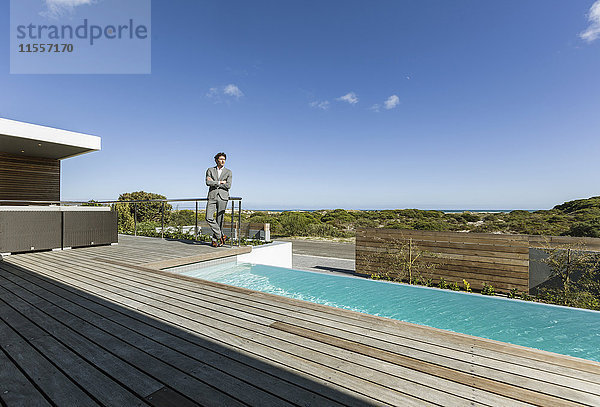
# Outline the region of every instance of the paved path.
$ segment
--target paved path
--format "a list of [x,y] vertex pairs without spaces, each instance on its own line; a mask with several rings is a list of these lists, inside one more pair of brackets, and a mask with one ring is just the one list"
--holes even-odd
[[292,266],[294,269],[325,272],[332,272],[350,274],[355,274],[355,264],[354,260],[344,259],[339,259],[335,258],[293,254],[292,262]]
[[298,255],[310,255],[315,256],[354,260],[355,246],[353,243],[344,243],[321,241],[317,241],[294,239],[276,239],[278,240],[289,241],[293,243],[293,254]]
[[295,239],[281,239],[292,242],[293,261],[293,268],[303,270],[326,272],[339,272],[347,274],[355,274],[354,249],[355,245],[351,243],[342,243],[322,241],[314,241]]

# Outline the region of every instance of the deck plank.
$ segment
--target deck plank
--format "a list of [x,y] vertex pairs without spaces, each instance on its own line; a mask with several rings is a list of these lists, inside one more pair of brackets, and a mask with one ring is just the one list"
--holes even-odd
[[[327,381],[333,375],[340,384],[348,388],[359,389],[367,397],[376,397],[380,403],[415,405],[422,405],[423,401],[418,400],[408,393],[414,392],[414,388],[406,386],[406,394],[345,372],[354,368],[353,364],[295,344],[291,342],[286,342],[268,335],[276,331],[267,327],[273,320],[263,319],[262,323],[255,323],[255,330],[244,331],[240,325],[240,320],[205,308],[200,312],[189,311],[190,308],[199,308],[191,303],[184,307],[170,304],[159,294],[145,295],[135,291],[128,291],[113,284],[114,293],[110,294],[110,283],[96,279],[93,286],[80,281],[76,286],[83,289],[93,289],[101,288],[102,295],[125,306],[136,307],[138,311],[142,311],[152,316],[169,322],[192,332],[208,335],[214,340],[226,341],[233,346],[243,346],[260,356],[319,377]],[[392,386],[398,386],[402,382],[394,381]],[[259,332],[260,325],[267,332]],[[325,365],[323,361],[329,361],[329,366]],[[66,276],[61,281],[71,278]],[[204,315],[208,313],[212,316]]]
[[[93,321],[96,326],[124,340],[130,345],[150,353],[161,360],[169,363],[185,371],[191,372],[197,378],[209,383],[227,393],[241,394],[245,397],[243,401],[250,404],[273,405],[285,405],[286,401],[282,397],[295,397],[298,401],[310,398],[319,399],[318,395],[305,392],[299,392],[297,388],[275,380],[272,375],[269,381],[257,377],[258,371],[247,375],[248,367],[238,365],[235,372],[245,377],[245,381],[237,380],[233,376],[225,375],[221,370],[231,369],[232,362],[224,358],[216,358],[201,349],[188,343],[184,343],[184,348],[179,350],[172,349],[172,342],[176,340],[172,335],[160,341],[156,340],[157,330],[152,331],[149,337],[141,334],[146,330],[146,326],[130,319],[126,320],[123,324],[118,324],[109,319],[106,314],[101,312],[99,304],[91,304],[83,298],[74,298],[74,302],[68,300],[63,296],[72,297],[68,293],[62,292],[63,297],[57,295],[51,287],[34,285],[27,280],[19,278],[15,275],[0,275],[32,292],[38,292],[54,304],[75,314],[83,320]],[[278,397],[274,397],[268,392],[260,390],[260,387],[268,388],[273,392],[280,393]],[[249,381],[258,381],[258,388],[249,384]],[[331,400],[321,399],[323,403],[336,404]],[[81,307],[81,302],[89,306],[94,310]],[[132,324],[138,329],[133,329]],[[207,363],[212,360],[212,365]],[[214,366],[219,366],[219,371]]]
[[[308,376],[311,381],[315,381],[319,383],[318,389],[326,394],[328,389],[333,389],[331,397],[343,400],[343,404],[360,406],[365,405],[384,405],[368,397],[358,394],[354,394],[346,388],[333,384],[326,379],[322,379],[310,376],[310,370],[322,374],[317,364],[306,362],[309,368]],[[196,329],[190,329],[188,330],[198,336],[203,336],[215,342],[226,343],[233,349],[245,347],[251,357],[256,357],[257,355],[255,347],[247,346],[249,344],[248,340],[243,339],[236,335],[221,331],[208,325],[203,325],[199,323],[193,324]],[[259,355],[266,355],[265,360],[276,365],[281,365],[285,367],[291,365],[290,369],[294,374],[298,374],[297,366],[298,362],[303,363],[302,358],[295,361],[289,358],[291,355],[280,352],[261,344],[255,344],[259,351]],[[166,314],[167,320],[160,312],[148,314],[156,320],[168,322],[177,329],[181,329],[183,325],[190,323],[189,319],[184,318],[173,315]],[[129,300],[123,296],[116,295],[115,297],[120,301],[113,301],[115,304],[140,311],[145,311],[150,310],[150,308],[138,302]],[[111,291],[99,290],[93,286],[81,283],[75,284],[67,278],[57,281],[71,283],[71,286],[81,289],[89,288],[91,292],[97,290],[96,296],[100,291],[104,296]]]
[[[565,382],[570,378],[558,377],[550,372],[546,373],[542,382],[539,378],[539,372],[528,370],[529,377],[520,372],[520,375],[507,374],[506,372],[494,372],[484,366],[478,366],[464,361],[464,353],[455,355],[456,359],[450,359],[444,363],[440,361],[439,354],[426,354],[418,350],[405,347],[400,348],[391,340],[392,347],[383,348],[384,350],[404,354],[436,364],[450,367],[454,369],[476,375],[473,381],[482,381],[479,377],[489,376],[501,381],[513,385],[516,392],[522,387],[537,391],[544,389],[548,393],[562,397],[566,394],[577,399],[580,395],[585,396],[585,390],[581,392],[577,391],[573,392],[565,386]],[[300,320],[300,324],[311,329],[316,329],[340,337],[345,338],[349,336],[351,340],[357,340],[358,336],[353,333],[345,332],[323,325],[312,324]],[[165,291],[165,287],[149,285],[147,280],[141,277],[133,275],[129,272],[130,281],[142,284],[150,291],[158,293],[162,292],[179,297],[175,292]],[[219,303],[212,300],[210,307],[225,315],[228,311],[227,305],[230,301],[226,300]],[[283,318],[287,320],[291,320],[293,324],[298,324],[299,320],[279,314],[281,315],[267,315],[273,319]],[[186,290],[186,295],[191,297],[195,300],[208,300],[201,294],[191,295],[190,290]],[[571,380],[576,385],[587,387],[594,387],[589,383],[581,383]],[[382,342],[365,342],[372,346],[381,348]],[[243,309],[250,315],[255,312],[254,316],[257,317],[257,309]],[[258,317],[264,317],[268,311],[261,309]],[[591,402],[588,397],[582,397],[579,402]],[[120,271],[118,277],[123,277],[128,271]],[[596,392],[600,391],[600,386],[596,385],[592,390]],[[552,380],[557,380],[562,385],[555,385]],[[482,387],[482,390],[490,391],[494,386],[490,388]],[[500,386],[500,390],[506,391],[506,387]],[[547,402],[554,402],[551,397]],[[236,305],[236,311],[241,308]],[[369,334],[366,330],[363,335]],[[95,273],[91,269],[89,273]],[[525,366],[520,370],[526,370]],[[528,390],[523,390],[526,394]]]
[[[185,288],[187,295],[197,299],[206,299],[206,295],[213,296],[216,300],[220,299],[225,302],[233,302],[242,306],[253,307],[263,312],[273,312],[272,318],[288,317],[290,310],[297,312],[304,320],[343,329],[349,328],[353,331],[365,334],[369,333],[375,327],[371,326],[362,327],[355,324],[349,327],[347,321],[340,321],[341,315],[335,313],[332,317],[320,315],[316,312],[307,314],[299,307],[282,307],[279,300],[268,302],[262,300],[256,308],[257,299],[253,292],[243,298],[243,292],[236,292],[232,294],[238,298],[231,298],[232,292],[229,287],[221,286],[211,286],[209,282],[200,281],[200,286],[198,280],[190,282],[179,280],[174,280],[168,276],[157,275],[156,277],[143,277],[144,282],[155,282],[161,288],[175,290]],[[420,338],[406,338],[396,335],[400,331],[394,332],[376,332],[374,337],[392,343],[396,343],[400,340],[417,341],[421,347],[426,346],[428,342],[423,342],[422,333]],[[557,365],[553,364],[539,365],[539,369],[544,370],[543,374],[550,374],[548,380],[564,382],[570,378],[563,376],[556,376]],[[463,356],[465,351],[469,351],[473,344],[472,337],[465,336],[469,341],[467,345],[456,349],[454,356],[459,358]],[[523,374],[540,372],[534,372],[529,361],[524,361],[522,365]],[[480,357],[482,362],[487,361],[492,354],[488,353]],[[596,374],[591,378],[597,382],[600,378],[596,364]],[[429,345],[432,350],[439,352],[439,343],[435,346]],[[363,314],[359,314],[362,319],[353,321],[367,321]],[[507,365],[511,366],[519,361],[512,361]],[[593,391],[600,391],[600,387],[596,386]],[[121,273],[128,273],[125,268]],[[476,360],[478,355],[473,355]],[[457,335],[453,333],[449,337]],[[447,334],[446,330],[441,332]],[[246,310],[251,313],[251,309]]]
[[[64,398],[81,391],[91,404],[100,403],[96,389],[78,376],[90,367],[142,402],[163,406],[179,402],[220,405],[218,396],[202,396],[191,384],[208,385],[214,392],[250,405],[424,405],[600,405],[600,363],[411,324],[191,278],[149,268],[201,258],[212,249],[208,246],[155,239],[120,236],[120,245],[13,255],[0,264],[0,328],[12,335],[8,337],[46,370],[73,387]],[[13,387],[20,386],[42,402],[56,400],[55,387],[36,377],[32,363],[15,358],[17,347],[1,345],[0,362],[16,373]],[[151,389],[131,391],[134,381],[147,376],[158,383]],[[128,377],[122,368],[109,368],[108,359],[124,361],[131,369]],[[62,353],[75,367],[59,364]],[[99,348],[110,356],[93,353]]]
[[[132,370],[130,366],[80,335],[82,325],[69,316],[63,315],[63,323],[54,320],[48,315],[32,306],[23,299],[8,290],[14,289],[14,285],[4,280],[0,289],[4,300],[10,304],[10,308],[5,306],[0,308],[6,318],[17,324],[21,324],[20,332],[26,335],[31,343],[44,350],[44,355],[51,358],[54,363],[68,373],[72,380],[85,388],[88,393],[100,402],[108,404],[135,405],[144,405],[141,401],[144,397],[163,387],[153,379],[137,371]],[[130,383],[129,389],[125,389],[118,383]],[[112,378],[106,375],[105,371],[111,371]]]
[[[440,334],[441,340],[437,340],[438,336],[425,336],[427,331],[435,328],[423,327],[373,316],[366,319],[363,314],[341,309],[325,308],[312,308],[297,300],[285,298],[274,300],[270,297],[261,297],[261,293],[238,291],[233,287],[207,281],[202,281],[201,293],[238,302],[242,304],[281,313],[287,316],[291,313],[301,318],[315,322],[315,317],[328,321],[342,323],[348,329],[354,330],[354,327],[367,329],[377,337],[394,343],[405,340],[409,341],[417,341],[425,345],[434,346],[436,350],[448,348],[463,353],[472,350],[475,357],[480,357],[486,360],[493,359],[499,352],[501,359],[496,359],[514,365],[542,370],[543,373],[568,374],[574,368],[579,370],[578,377],[583,373],[585,379],[596,383],[600,381],[600,370],[597,363],[576,358],[572,358],[573,365],[568,370],[555,363],[551,363],[553,358],[549,358],[546,352],[540,351],[544,357],[536,358],[527,358],[533,349],[513,345],[506,347],[496,341],[475,339],[471,336],[454,333],[447,335],[447,331],[438,330]],[[181,286],[193,292],[197,279],[190,284]],[[168,279],[157,280],[166,286],[173,282]],[[509,351],[514,349],[526,351],[518,354]],[[479,345],[476,350],[472,348],[475,342]],[[560,362],[569,357],[561,355]],[[381,333],[388,335],[377,336]]]
[[[583,390],[591,390],[595,392],[600,392],[600,385],[587,382],[556,373],[556,365],[547,365],[543,372],[525,365],[521,366],[517,365],[516,373],[528,377],[533,377],[544,375],[544,381],[552,383],[559,383],[563,386],[569,386]],[[404,338],[384,333],[380,334],[371,332],[371,336],[391,343],[409,345],[413,348],[429,351],[432,359],[438,360],[440,355],[447,356],[459,360],[464,359],[465,351],[471,351],[470,348],[449,351],[438,346],[431,345],[426,342]],[[306,321],[347,330],[349,327],[338,320],[324,319],[309,314],[299,319],[290,316],[287,310],[263,303],[260,308],[264,311],[274,313],[273,318],[292,318],[293,323]],[[490,359],[489,354],[483,357],[475,355],[471,356],[469,352],[469,364],[490,365],[496,369],[515,372],[515,365],[501,360]],[[210,294],[222,305],[230,304],[236,306],[252,307],[250,301],[238,298],[233,298],[218,293]],[[195,298],[202,299],[208,294],[204,288],[202,293],[196,293]],[[350,328],[355,332],[363,331],[363,335],[367,333],[364,328],[354,326]],[[194,292],[193,287],[188,287],[190,292]]]
[[[465,386],[461,394],[461,385],[455,382],[446,382],[438,380],[434,381],[410,369],[405,369],[401,372],[396,372],[403,369],[398,366],[393,366],[397,377],[412,377],[417,376],[419,380],[413,386],[413,395],[420,386],[419,382],[429,383],[431,387],[422,393],[430,393],[434,398],[440,388],[451,394],[455,393],[460,396],[470,398],[474,401],[476,400],[483,401],[491,397],[486,391],[474,391]],[[390,380],[385,378],[371,379],[380,383],[388,383],[389,387],[397,386],[397,382],[390,382]],[[329,347],[323,351],[328,354],[340,354],[339,349]],[[356,359],[356,355],[351,353],[339,355],[337,356],[344,359]],[[511,400],[503,400],[503,405],[510,405]],[[381,370],[381,362],[373,364]],[[223,308],[218,312],[223,313],[227,313],[227,309]],[[220,307],[213,303],[210,307]],[[500,402],[496,396],[495,403]],[[123,272],[118,272],[122,277]],[[168,303],[174,303],[170,299]],[[288,336],[287,340],[291,340]],[[360,362],[364,365],[364,361]],[[279,317],[285,317],[281,315]],[[362,373],[365,374],[364,370]],[[263,333],[268,334],[268,332]]]
[[20,370],[15,362],[8,357],[4,350],[0,346],[0,404],[8,406],[19,406],[28,405],[34,407],[39,407],[52,406],[46,398]]
[[[335,399],[326,399],[317,394],[302,390],[302,388],[310,387],[312,383],[305,381],[299,381],[297,377],[281,370],[274,369],[272,365],[258,363],[255,358],[244,357],[237,351],[218,345],[214,342],[202,341],[199,335],[182,335],[181,331],[168,326],[160,326],[153,320],[136,313],[106,302],[100,302],[96,297],[69,287],[47,282],[37,275],[26,275],[17,269],[10,271],[30,281],[35,282],[47,290],[86,305],[86,307],[92,309],[104,318],[109,319],[143,334],[150,338],[173,347],[180,351],[190,355],[197,355],[205,361],[226,370],[231,363],[236,364],[231,374],[238,374],[248,381],[253,381],[255,386],[263,386],[267,390],[275,392],[280,391],[289,396],[293,402],[297,393],[298,404],[309,403],[313,402],[317,405],[336,405]],[[264,380],[261,379],[261,372],[267,373],[268,377]],[[300,390],[295,390],[296,385],[291,385],[295,380]],[[327,388],[318,389],[326,395]],[[207,356],[206,350],[211,351]]]
[[0,334],[2,350],[15,361],[35,385],[53,404],[62,405],[98,406],[99,404],[74,383],[54,364],[48,359],[44,355],[61,346],[40,332],[26,339],[45,338],[44,348],[38,349],[17,332],[24,331],[32,335],[31,330],[34,326],[22,320],[7,322],[5,318],[14,313],[8,309],[8,305],[0,298]]
[[[88,322],[62,310],[52,303],[36,296],[20,293],[33,305],[44,312],[33,309],[13,296],[10,301],[13,305],[29,312],[31,318],[42,327],[51,332],[64,343],[69,343],[79,354],[81,359],[86,359],[105,372],[110,372],[114,380],[127,385],[133,391],[145,398],[166,386],[172,388],[191,399],[202,402],[219,401],[224,405],[242,405],[242,404],[202,382],[195,380],[187,374],[165,363],[160,359],[133,346],[129,346],[123,341],[97,328]],[[90,383],[85,384],[88,389],[93,385],[100,395],[111,396],[110,405],[133,405],[131,400],[113,400],[120,391],[112,383],[101,377],[94,377],[87,369],[83,371],[90,376]],[[4,281],[3,286],[13,288],[18,286]],[[66,325],[60,327],[58,320]],[[78,333],[68,332],[71,328]],[[76,360],[69,363],[77,363]]]
[[[274,301],[269,294],[260,293],[208,281],[201,280],[204,285],[211,287],[216,292],[221,292],[229,294],[233,292],[253,303],[257,306],[265,306],[274,305],[295,313],[320,315],[327,319],[337,321],[341,320],[351,326],[361,326],[378,331],[402,336],[407,335],[413,339],[422,338],[424,333],[434,330],[440,333],[442,337],[442,341],[436,341],[437,335],[426,339],[434,345],[443,345],[448,340],[454,340],[458,349],[463,351],[468,348],[459,348],[466,338],[472,340],[466,344],[470,346],[473,339],[479,342],[483,351],[489,349],[513,358],[510,362],[518,363],[518,360],[523,360],[522,365],[529,366],[537,361],[542,363],[548,362],[547,370],[552,371],[560,368],[566,361],[570,369],[574,369],[590,373],[590,380],[597,382],[600,376],[598,363],[564,355],[560,355],[557,359],[550,353],[516,345],[510,345],[500,342],[457,333],[450,333],[437,329],[374,316],[365,317],[365,314],[342,309],[332,308],[284,297],[279,297]],[[187,280],[195,284],[199,279],[183,276],[178,276],[178,280]],[[558,360],[561,365],[553,364],[551,360]],[[137,266],[131,266],[121,263],[124,267],[137,268]],[[486,353],[484,357],[489,357],[491,353]],[[413,331],[416,336],[409,336]],[[202,291],[207,291],[205,286]],[[169,277],[164,281],[170,281]]]

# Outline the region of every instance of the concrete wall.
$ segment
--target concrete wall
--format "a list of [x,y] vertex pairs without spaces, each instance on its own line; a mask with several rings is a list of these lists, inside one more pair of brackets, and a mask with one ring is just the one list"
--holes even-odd
[[[540,248],[530,248],[529,263],[529,293],[533,295],[537,295],[539,289],[546,288],[558,288],[563,285],[559,276],[552,277],[552,269],[542,261],[550,255]],[[581,276],[581,271],[574,271],[570,278],[572,282],[576,282]],[[598,254],[597,250],[593,251],[585,251],[589,254]]]
[[536,248],[529,248],[529,286],[530,294],[535,294],[537,286],[549,280],[551,276],[552,271],[548,265],[542,262],[549,256],[542,249]]
[[292,268],[292,243],[288,242],[274,241],[275,242],[265,245],[257,246],[253,246],[252,252],[246,254],[238,255],[237,260],[238,263],[247,263],[260,264],[288,268]]

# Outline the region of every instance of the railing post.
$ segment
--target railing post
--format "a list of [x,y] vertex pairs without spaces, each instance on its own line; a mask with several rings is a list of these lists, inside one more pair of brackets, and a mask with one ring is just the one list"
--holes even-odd
[[116,215],[117,227],[117,235],[119,232],[119,214],[117,206],[117,204],[114,204],[114,206],[109,204],[109,205],[113,211],[113,207]]
[[137,202],[134,202],[134,236],[137,236]]
[[198,202],[196,199],[195,204],[195,239],[197,242],[198,238]]
[[232,200],[232,210],[231,214],[230,233],[230,247],[234,246],[233,245],[233,241],[234,215],[235,205],[235,201]]
[[161,219],[161,238],[165,239],[164,238],[164,217],[165,201],[162,201]]
[[241,216],[242,210],[241,212],[242,202],[240,198],[238,206],[238,224],[239,228],[237,236],[238,240],[238,247],[242,246],[241,245],[241,230],[242,232],[241,223]]

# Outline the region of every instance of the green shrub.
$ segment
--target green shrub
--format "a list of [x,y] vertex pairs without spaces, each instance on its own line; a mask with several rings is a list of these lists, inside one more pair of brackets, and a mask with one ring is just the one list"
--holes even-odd
[[493,286],[484,282],[483,287],[480,294],[493,296],[495,295],[495,292]]
[[586,237],[591,237],[600,238],[600,221],[596,221],[594,222],[583,222],[577,223],[571,226],[569,230],[564,234],[569,236]]
[[463,279],[463,283],[464,291],[468,292],[472,292],[470,284],[467,280]]
[[336,209],[332,211],[327,211],[320,219],[321,222],[331,223],[336,225],[347,224],[354,222],[355,218],[353,214],[343,209]]
[[476,222],[480,220],[481,220],[479,215],[474,213],[469,212],[465,212],[460,216],[467,222]]
[[520,299],[524,300],[525,301],[532,301],[533,298],[526,292],[524,291],[519,294]]
[[314,223],[308,225],[307,232],[308,236],[329,237],[351,237],[355,235],[354,231],[340,230],[332,225],[328,224],[322,224]]
[[[196,217],[195,210],[184,210],[176,210],[171,213],[169,225],[179,225],[183,226],[188,225],[195,225]],[[200,222],[204,220],[204,214],[199,211],[198,216],[198,221]]]
[[442,222],[426,219],[428,220],[422,219],[424,220],[419,220],[413,225],[414,229],[419,230],[428,230],[441,231],[448,230],[448,227]]
[[575,200],[563,203],[563,204],[555,206],[553,209],[558,210],[564,213],[571,213],[585,209],[592,208],[596,208],[600,207],[600,196],[592,197],[593,198]]
[[317,223],[311,215],[305,212],[283,212],[279,218],[280,226],[280,233],[285,236],[310,236],[310,225]]

